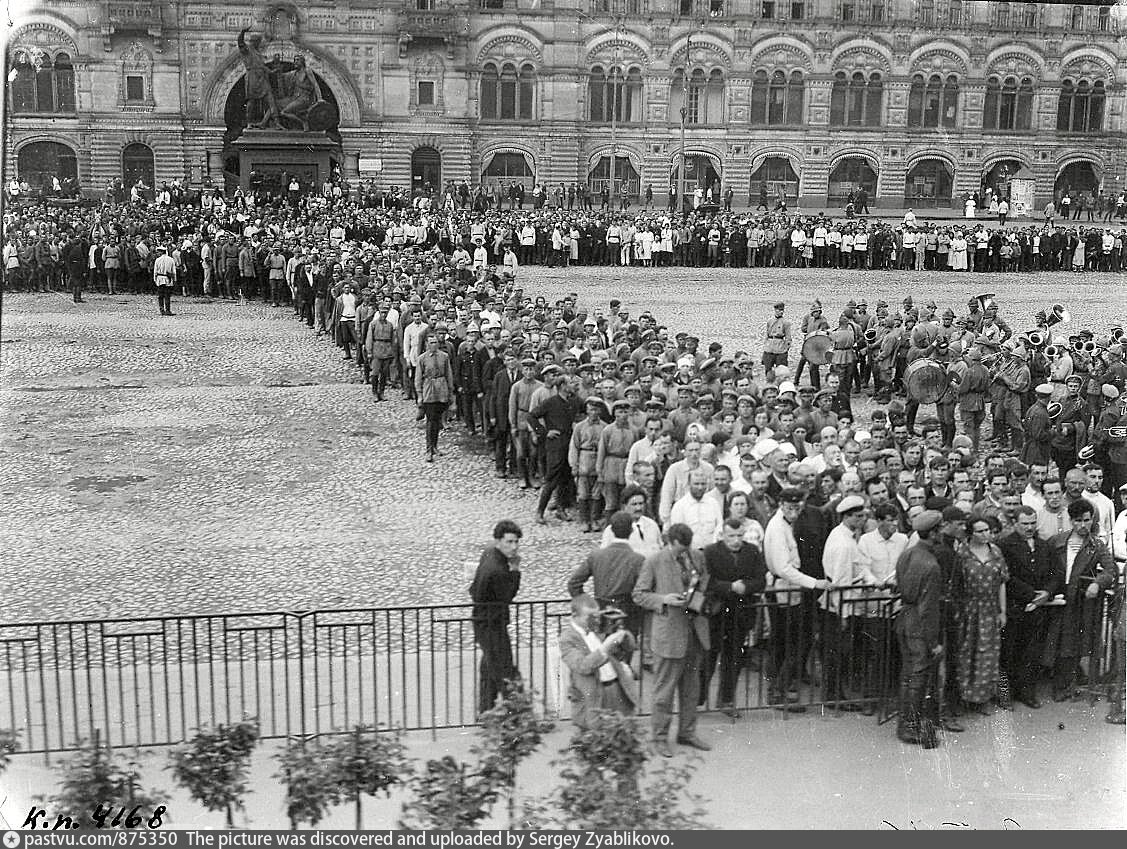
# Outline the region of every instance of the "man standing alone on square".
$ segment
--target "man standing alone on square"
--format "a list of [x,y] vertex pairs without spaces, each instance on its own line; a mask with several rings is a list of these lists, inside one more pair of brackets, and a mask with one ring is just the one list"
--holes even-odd
[[505,682],[519,678],[519,673],[514,664],[511,645],[507,629],[510,617],[509,605],[519,590],[521,578],[519,548],[522,531],[516,523],[510,520],[502,520],[495,525],[492,544],[483,551],[470,590],[473,607],[473,621],[475,640],[482,652],[479,674],[478,714],[492,709],[498,695],[505,692]]

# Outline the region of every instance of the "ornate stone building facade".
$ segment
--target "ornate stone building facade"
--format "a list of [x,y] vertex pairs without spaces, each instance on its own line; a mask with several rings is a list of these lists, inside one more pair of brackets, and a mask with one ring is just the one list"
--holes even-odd
[[382,184],[438,185],[448,180],[589,183],[599,189],[616,157],[617,174],[634,194],[650,186],[660,201],[678,173],[683,137],[689,182],[733,187],[738,203],[757,202],[761,186],[814,207],[834,205],[847,190],[863,184],[882,206],[943,205],[966,192],[1001,184],[1020,171],[1034,175],[1038,204],[1060,189],[1126,189],[1127,21],[1109,7],[961,0],[314,0],[303,3],[172,0],[36,0],[9,32],[9,119],[5,149],[11,167],[33,180],[73,172],[87,191],[99,192],[110,178],[221,180],[231,170],[230,141],[239,128],[243,69],[234,36],[248,26],[267,35],[266,53],[285,62],[302,53],[339,112],[339,160],[346,176],[373,176]]

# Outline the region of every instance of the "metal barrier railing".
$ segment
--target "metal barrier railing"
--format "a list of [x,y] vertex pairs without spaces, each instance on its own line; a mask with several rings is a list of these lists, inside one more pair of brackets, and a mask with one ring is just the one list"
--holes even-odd
[[[430,731],[476,724],[480,658],[474,640],[472,604],[0,624],[0,726],[19,732],[21,752],[45,753],[71,751],[98,732],[102,740],[117,747],[163,746],[184,741],[198,726],[257,717],[265,738],[307,737],[344,731],[358,724]],[[873,586],[813,592],[797,590],[769,591],[754,598],[742,615],[751,619],[744,639],[732,647],[739,672],[733,705],[738,711],[813,705],[836,711],[860,707],[884,720],[894,713],[899,661],[893,629],[896,601],[893,593]],[[558,631],[570,612],[568,599],[511,603],[509,631],[516,665],[547,713],[569,719],[566,678],[557,647]],[[1092,681],[1109,667],[1111,650],[1107,599],[1100,601]],[[633,662],[641,692],[640,713],[648,713],[650,698],[644,632]],[[705,708],[716,709],[720,670],[711,676]],[[723,637],[724,619],[713,625]]]

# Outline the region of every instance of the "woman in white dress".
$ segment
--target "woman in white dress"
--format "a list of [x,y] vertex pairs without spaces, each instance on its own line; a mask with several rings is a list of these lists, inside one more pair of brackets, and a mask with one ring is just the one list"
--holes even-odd
[[949,268],[952,270],[959,270],[963,271],[967,270],[967,242],[962,231],[956,231],[950,242],[950,247],[948,256]]
[[652,264],[653,244],[653,232],[647,227],[642,227],[638,232],[635,239],[636,245],[636,258],[644,267],[648,267]]
[[673,245],[673,228],[666,222],[661,229],[660,250],[660,255],[656,257],[658,265],[672,265]]
[[973,196],[966,198],[964,206],[966,219],[974,219],[976,214],[975,203]]

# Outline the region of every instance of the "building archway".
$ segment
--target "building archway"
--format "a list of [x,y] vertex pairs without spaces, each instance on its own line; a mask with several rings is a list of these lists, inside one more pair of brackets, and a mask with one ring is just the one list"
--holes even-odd
[[48,192],[53,188],[53,178],[57,177],[62,185],[68,178],[77,184],[78,176],[77,159],[75,151],[64,143],[52,141],[40,141],[28,144],[20,148],[17,159],[17,172],[20,180],[26,180],[33,191]]
[[788,158],[783,156],[767,156],[751,174],[750,180],[749,195],[752,203],[759,203],[764,194],[772,205],[781,197],[785,197],[789,205],[796,204],[799,191],[799,178]]
[[481,172],[481,180],[483,184],[492,183],[499,188],[517,183],[522,184],[527,192],[533,188],[535,178],[533,169],[528,156],[524,153],[512,151],[499,151],[492,155],[487,161]]
[[1069,192],[1073,197],[1083,193],[1097,194],[1100,184],[1100,176],[1098,168],[1094,163],[1086,160],[1076,160],[1066,165],[1059,170],[1054,187],[1054,194],[1056,198],[1061,197],[1065,192]]
[[906,173],[904,199],[905,205],[915,208],[947,208],[951,206],[953,183],[953,168],[947,160],[939,158],[920,158]]
[[1024,167],[1024,163],[1016,159],[1003,158],[994,162],[984,176],[982,182],[982,187],[985,194],[984,205],[988,200],[989,194],[992,190],[1001,198],[1009,198],[1010,182],[1017,173]]
[[412,153],[411,160],[411,186],[413,194],[419,193],[430,194],[440,189],[442,185],[442,160],[441,153],[433,147],[425,146],[416,148]]
[[861,156],[846,156],[839,160],[829,174],[827,197],[827,202],[845,204],[849,194],[863,188],[872,202],[876,198],[878,177],[877,172],[869,161]]
[[[712,189],[714,202],[720,202],[721,175],[718,169],[718,162],[708,155],[702,154],[685,154],[686,167],[685,193],[690,197],[699,186],[706,194],[708,189]],[[671,171],[671,185],[679,188],[680,155],[674,158]]]
[[155,180],[154,155],[152,149],[147,145],[138,142],[127,145],[122,152],[122,176],[124,184],[127,190],[131,188],[140,180],[149,191],[153,188]]
[[[628,156],[616,155],[615,159],[614,178],[615,182],[613,194],[616,198],[627,197],[636,198],[640,192],[640,175]],[[603,155],[593,162],[588,173],[588,185],[593,195],[599,195],[604,187],[610,188],[610,155]]]

